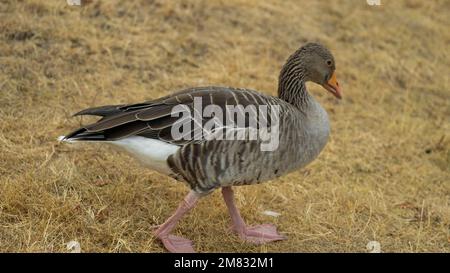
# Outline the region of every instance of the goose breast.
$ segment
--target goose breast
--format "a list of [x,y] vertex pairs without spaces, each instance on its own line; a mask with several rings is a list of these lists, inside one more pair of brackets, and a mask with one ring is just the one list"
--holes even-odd
[[279,141],[278,148],[273,151],[261,151],[262,140],[236,140],[232,141],[224,140],[211,140],[199,144],[193,143],[183,146],[172,155],[168,157],[168,166],[177,174],[177,178],[188,183],[191,188],[198,192],[209,192],[219,187],[256,184],[269,180],[287,173],[306,165],[315,159],[326,145],[330,130],[327,112],[311,96],[311,102],[305,112],[299,114],[295,107],[280,101],[284,112],[292,112],[295,116],[282,113],[279,125]]

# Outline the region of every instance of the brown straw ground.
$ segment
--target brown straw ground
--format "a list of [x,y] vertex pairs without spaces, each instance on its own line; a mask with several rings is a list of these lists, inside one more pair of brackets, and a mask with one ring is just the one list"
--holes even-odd
[[[331,49],[337,60],[337,75],[344,90],[344,100],[338,101],[320,87],[310,83],[309,89],[328,111],[332,126],[331,139],[318,159],[306,168],[261,185],[236,188],[238,205],[249,224],[273,222],[290,238],[286,241],[257,246],[243,242],[228,231],[229,217],[218,190],[205,199],[178,226],[175,233],[194,240],[196,249],[202,252],[365,252],[368,241],[379,241],[383,252],[450,252],[450,101],[449,74],[450,61],[449,0],[426,1],[414,0],[383,1],[380,7],[368,6],[364,0],[342,1],[262,1],[252,0],[202,1],[109,1],[99,0],[83,7],[69,7],[64,0],[0,1],[0,252],[67,252],[66,243],[76,239],[84,252],[160,252],[165,251],[152,234],[153,227],[163,222],[187,192],[185,185],[160,174],[143,168],[128,156],[101,145],[61,145],[55,138],[91,120],[70,117],[77,111],[91,106],[136,102],[156,98],[182,88],[193,86],[220,85],[251,88],[276,96],[278,73],[285,59],[306,41],[320,41]],[[266,209],[281,213],[277,219],[263,214]]]

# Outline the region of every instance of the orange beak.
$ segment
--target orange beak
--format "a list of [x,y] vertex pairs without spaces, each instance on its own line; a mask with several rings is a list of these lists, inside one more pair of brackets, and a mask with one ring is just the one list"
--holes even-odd
[[322,86],[327,90],[333,94],[336,98],[341,99],[342,97],[342,89],[340,88],[336,78],[336,74],[334,71],[329,81],[323,85]]

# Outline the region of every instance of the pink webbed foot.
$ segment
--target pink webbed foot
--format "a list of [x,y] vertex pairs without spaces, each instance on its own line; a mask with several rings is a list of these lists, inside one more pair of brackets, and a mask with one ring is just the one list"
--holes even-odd
[[189,210],[193,208],[200,197],[196,192],[192,191],[184,198],[180,205],[173,215],[170,217],[161,225],[158,228],[154,233],[157,238],[161,240],[164,246],[169,252],[176,253],[195,253],[192,242],[189,240],[178,236],[170,235],[176,224]]
[[255,244],[260,244],[287,239],[287,237],[278,233],[275,225],[269,224],[264,224],[255,226],[245,227],[240,230],[233,228],[234,231],[237,232],[242,239]]
[[167,250],[172,253],[195,253],[192,241],[189,240],[178,236],[172,235],[167,235],[165,236],[159,237],[159,238],[162,242]]

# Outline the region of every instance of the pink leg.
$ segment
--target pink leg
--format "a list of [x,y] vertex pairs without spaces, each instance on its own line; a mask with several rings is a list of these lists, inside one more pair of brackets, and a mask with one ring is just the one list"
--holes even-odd
[[167,250],[173,253],[193,253],[195,252],[191,241],[180,237],[168,234],[173,230],[177,223],[187,212],[193,208],[200,197],[198,194],[193,191],[191,191],[183,200],[178,208],[173,215],[166,220],[155,232],[155,236],[159,238],[162,242]]
[[233,190],[229,187],[223,187],[222,190],[223,197],[226,204],[228,208],[232,221],[232,229],[243,239],[250,242],[258,244],[274,241],[282,240],[286,239],[286,237],[278,233],[275,226],[271,224],[265,224],[251,227],[247,227],[238,210],[234,202],[234,195]]

